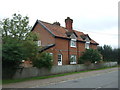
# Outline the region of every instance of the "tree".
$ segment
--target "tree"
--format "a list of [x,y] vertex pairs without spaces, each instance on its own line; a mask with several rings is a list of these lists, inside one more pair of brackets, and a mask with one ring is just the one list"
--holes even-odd
[[15,72],[18,67],[19,69],[19,65],[20,65],[22,60],[27,60],[35,58],[36,54],[37,54],[39,49],[38,48],[37,44],[36,44],[35,40],[37,40],[37,38],[36,34],[31,33],[30,30],[31,29],[29,25],[28,26],[29,20],[29,18],[27,16],[23,17],[19,14],[18,15],[14,14],[12,18],[12,19],[7,18],[2,20],[0,24],[1,27],[0,28],[2,32],[2,68],[4,72],[3,71],[3,76],[7,75],[7,78],[8,76],[9,75],[5,73],[7,72],[7,73],[11,74],[10,73],[12,74],[9,76],[9,79]]
[[18,14],[13,14],[13,15],[12,19],[6,18],[7,19],[3,19],[3,22],[2,20],[0,24],[1,24],[2,33],[2,37],[11,36],[11,37],[15,37],[21,40],[25,39],[30,31],[31,29],[32,28],[28,25],[29,23],[29,18],[27,16],[23,17],[21,17],[23,16],[19,14],[17,15]]
[[83,51],[83,55],[79,58],[79,63],[84,63],[89,61],[93,63],[96,61],[100,61],[101,59],[101,57],[98,51],[93,49],[87,49],[84,53]]
[[20,68],[20,63],[21,65],[22,60],[29,60],[33,61],[33,66],[35,66],[39,68],[44,67],[48,68],[50,69],[52,65],[51,58],[49,54],[45,53],[39,53],[39,48],[41,47],[38,47],[36,42],[38,39],[38,34],[35,33],[30,31],[31,29],[32,28],[28,25],[29,23],[29,18],[27,16],[23,17],[19,14],[13,14],[13,15],[12,19],[7,18],[0,21],[0,29],[2,32],[2,64],[3,73],[2,73],[3,78],[12,78],[12,77],[18,68]]
[[112,47],[108,45],[103,45],[105,46],[100,46],[98,47],[98,51],[102,54],[104,62],[105,61],[118,61],[119,59],[118,60],[119,54],[118,56],[119,50],[120,49],[112,49]]
[[118,48],[118,52],[117,56],[118,54],[118,59],[117,60],[119,65],[120,63],[120,48]]

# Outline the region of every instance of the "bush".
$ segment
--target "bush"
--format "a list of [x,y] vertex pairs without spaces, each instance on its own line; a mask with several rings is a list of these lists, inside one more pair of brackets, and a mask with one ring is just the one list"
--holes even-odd
[[51,69],[52,65],[52,56],[48,53],[44,53],[46,52],[42,53],[41,53],[37,55],[35,60],[32,61],[34,67],[40,68],[44,67],[50,69]]
[[[3,78],[12,78],[12,77],[16,71],[20,64],[22,60],[22,55],[21,46],[21,42],[20,44],[16,38],[7,37],[9,38],[5,38],[3,39],[2,52],[2,71],[4,71],[2,74]],[[8,73],[10,74],[7,74]]]
[[78,64],[82,64],[88,62],[94,63],[96,61],[100,61],[101,60],[101,56],[97,50],[91,49],[87,49],[84,53],[83,51],[83,55],[80,57],[78,62],[80,63]]

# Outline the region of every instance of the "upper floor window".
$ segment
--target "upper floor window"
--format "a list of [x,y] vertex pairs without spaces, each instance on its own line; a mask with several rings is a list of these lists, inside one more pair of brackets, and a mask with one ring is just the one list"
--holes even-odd
[[71,47],[76,47],[76,39],[71,39],[70,44]]
[[86,42],[85,44],[85,48],[88,49],[89,49],[90,42]]
[[37,43],[38,46],[41,46],[41,40],[38,40]]

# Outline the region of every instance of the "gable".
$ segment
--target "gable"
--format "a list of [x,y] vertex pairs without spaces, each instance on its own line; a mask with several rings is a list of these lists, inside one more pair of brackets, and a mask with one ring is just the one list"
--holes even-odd
[[87,36],[85,40],[86,42],[90,42],[90,40]]
[[32,31],[33,32],[38,33],[36,34],[40,36],[38,37],[41,42],[42,46],[45,46],[49,44],[54,44],[55,43],[55,39],[51,33],[48,33],[50,32],[46,30],[41,24],[37,23]]
[[77,39],[76,35],[74,33],[69,37],[72,39]]

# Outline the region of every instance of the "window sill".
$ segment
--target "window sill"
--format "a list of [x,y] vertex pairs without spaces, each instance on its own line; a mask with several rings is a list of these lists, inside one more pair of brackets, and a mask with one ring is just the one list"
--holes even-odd
[[70,64],[78,64],[75,62],[70,62]]
[[75,46],[69,46],[75,48],[77,47]]

